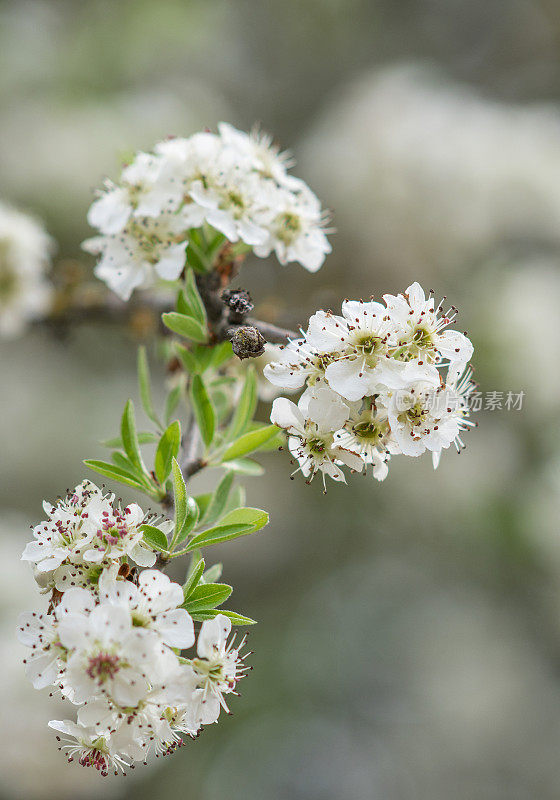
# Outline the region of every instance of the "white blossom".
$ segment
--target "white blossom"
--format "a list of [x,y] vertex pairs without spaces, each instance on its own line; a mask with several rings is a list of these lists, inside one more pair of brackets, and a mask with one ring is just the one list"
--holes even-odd
[[134,626],[152,629],[158,633],[162,642],[170,647],[181,649],[191,647],[195,640],[193,622],[187,611],[178,607],[184,602],[182,586],[171,581],[168,576],[158,570],[148,569],[141,572],[137,585],[129,581],[117,579],[118,566],[114,567],[104,571],[99,580],[99,593],[102,600],[117,606],[121,606],[129,611]]
[[56,739],[61,743],[59,749],[63,751],[70,763],[75,760],[82,766],[91,766],[98,770],[103,777],[107,776],[110,771],[118,774],[131,766],[134,760],[142,759],[142,749],[131,740],[123,742],[121,737],[110,731],[100,733],[96,730],[70,720],[51,720],[48,725],[60,734]]
[[325,377],[331,387],[346,399],[354,401],[373,394],[379,384],[393,383],[393,375],[399,370],[399,365],[390,356],[389,351],[394,341],[394,332],[393,323],[387,309],[381,304],[376,302],[346,301],[342,304],[342,317],[320,311],[311,317],[306,337],[309,344],[318,349],[332,354],[332,361],[325,369]]
[[469,396],[472,391],[471,372],[465,367],[473,352],[472,342],[463,334],[449,328],[457,315],[454,307],[443,313],[441,302],[436,308],[432,292],[427,297],[419,283],[413,283],[402,295],[384,295],[385,303],[344,300],[341,315],[320,310],[313,314],[302,338],[289,342],[275,361],[265,366],[264,375],[275,386],[292,391],[305,388],[297,406],[283,397],[276,398],[272,408],[271,421],[288,432],[288,448],[298,461],[303,474],[309,479],[319,470],[338,480],[345,480],[340,465],[345,464],[358,471],[369,465],[376,480],[385,480],[391,455],[418,456],[426,450],[432,451],[434,467],[438,465],[441,452],[453,443],[459,451],[464,445],[460,433],[473,424],[469,419]]
[[[128,557],[138,556],[140,526],[145,517],[141,509],[133,504],[122,510],[113,506],[114,496],[105,494],[87,480],[57,504],[43,504],[50,521],[37,529],[37,539],[26,549],[29,560],[35,560],[51,594],[47,613],[26,612],[21,615],[16,636],[29,651],[25,661],[27,675],[36,689],[49,688],[77,707],[77,721],[53,720],[50,724],[59,734],[60,747],[71,761],[98,769],[103,774],[122,771],[151,757],[170,754],[183,744],[185,737],[196,738],[204,725],[216,722],[225,703],[224,695],[235,691],[235,685],[246,669],[239,651],[243,643],[226,642],[231,623],[225,616],[219,615],[220,627],[206,623],[201,627],[195,659],[180,655],[195,645],[194,621],[183,607],[184,589],[157,569],[144,569],[139,575],[128,565]],[[71,584],[80,579],[80,569],[91,571],[87,589]],[[68,559],[78,555],[83,559],[80,565]]]
[[81,570],[83,579],[80,583],[87,581],[88,567],[83,564],[82,551],[85,544],[91,541],[94,530],[89,514],[111,508],[110,497],[105,497],[99,488],[86,479],[82,484],[78,485],[65,499],[60,499],[54,506],[45,501],[43,507],[49,519],[33,528],[34,540],[27,544],[22,555],[22,560],[34,562],[36,571],[36,577],[40,583],[42,577],[47,588],[59,580],[69,567],[71,573],[75,568],[77,576]]
[[165,648],[156,632],[150,629],[135,627],[128,609],[108,603],[100,603],[89,613],[73,613],[64,615],[57,628],[61,644],[70,651],[66,665],[64,686],[71,689],[70,699],[77,703],[82,703],[95,694],[103,694],[122,707],[134,707],[150,690],[152,683],[161,680],[170,664],[174,664],[175,656],[169,649]]
[[[319,201],[304,182],[290,175],[287,170],[292,165],[290,158],[280,153],[265,134],[245,134],[222,122],[216,134],[204,131],[187,138],[170,139],[156,144],[153,153],[140,152],[123,170],[119,182],[107,181],[89,210],[88,221],[100,234],[83,243],[84,250],[100,257],[94,273],[123,299],[128,300],[134,289],[149,287],[157,280],[175,281],[184,269],[187,245],[200,249],[201,236],[205,248],[208,235],[220,245],[220,235],[230,242],[240,242],[263,258],[274,251],[282,265],[295,260],[312,272],[318,269],[331,249],[326,237],[325,214]],[[196,236],[190,234],[195,229],[201,229]]]
[[341,429],[334,435],[335,442],[341,447],[361,456],[366,465],[371,465],[374,478],[380,481],[384,480],[388,473],[388,462],[390,458],[388,447],[392,440],[391,430],[386,409],[380,404],[378,409],[374,400],[366,402],[366,406],[362,411],[360,402],[352,405],[359,407],[353,410]]
[[264,243],[256,243],[254,251],[259,257],[265,257],[274,251],[281,265],[295,260],[300,263],[310,272],[315,272],[321,267],[326,256],[332,249],[326,235],[326,227],[327,217],[318,199],[302,181],[296,192],[285,188],[267,187],[267,226],[268,235]]
[[255,129],[249,134],[238,130],[228,123],[221,122],[218,126],[220,136],[225,145],[234,149],[241,157],[245,157],[250,163],[252,168],[263,178],[268,178],[281,186],[298,186],[298,180],[290,175],[287,170],[296,164],[289,152],[282,152],[273,144],[272,137],[265,133]]
[[46,313],[50,307],[53,295],[53,288],[47,278],[53,246],[53,242],[44,229],[35,219],[0,202],[0,337],[12,337],[20,335],[32,320]]
[[[156,562],[156,555],[154,550],[143,541],[143,535],[142,526],[148,519],[142,509],[135,503],[131,504],[123,509],[113,505],[113,495],[104,505],[98,505],[91,510],[87,525],[92,532],[91,539],[84,544],[83,560],[92,563],[101,563],[107,559],[112,560],[118,559],[125,555],[130,557],[138,566],[151,567]],[[166,534],[172,525],[171,521],[165,521],[158,525]]]
[[324,377],[326,366],[331,363],[334,357],[331,353],[321,352],[310,345],[307,340],[305,338],[291,341],[277,353],[277,359],[271,361],[265,366],[263,373],[270,383],[277,387],[295,390],[301,388],[307,383],[312,383]]
[[442,315],[442,302],[436,309],[433,296],[426,297],[422,287],[416,282],[407,288],[404,294],[395,296],[387,294],[383,296],[391,318],[397,329],[396,356],[401,360],[420,359],[432,363],[439,361],[442,357],[452,362],[468,363],[473,353],[473,345],[465,335],[455,330],[449,330],[448,326],[453,322],[456,316],[456,309],[452,308]]
[[132,504],[123,509],[114,505],[114,494],[104,495],[98,487],[86,479],[65,499],[53,506],[45,502],[44,507],[48,519],[33,529],[35,539],[26,545],[21,559],[35,563],[37,581],[45,590],[55,586],[60,592],[73,585],[88,585],[97,581],[103,567],[128,555],[139,566],[153,566],[156,559],[155,551],[143,542],[142,526],[146,521],[155,522],[165,534],[173,523],[169,521],[156,521],[146,516],[138,504]]
[[448,384],[444,384],[436,367],[414,361],[407,363],[402,373],[403,388],[389,393],[387,402],[388,416],[392,434],[397,446],[397,451],[410,456],[419,456],[427,449],[434,454],[434,467],[439,463],[439,453],[455,441],[461,446],[460,433],[465,426],[465,396],[457,388],[453,380]]
[[243,663],[245,657],[239,654],[245,642],[245,637],[236,645],[235,636],[228,642],[228,637],[231,630],[231,621],[222,614],[218,614],[214,619],[205,621],[201,626],[197,643],[197,657],[191,662],[198,679],[198,693],[193,700],[201,707],[201,715],[207,723],[218,718],[220,706],[229,712],[224,696],[235,692],[236,684],[248,669]]
[[[291,453],[299,462],[299,470],[310,481],[319,471],[337,481],[346,482],[342,468],[344,464],[352,469],[362,471],[363,463],[359,457],[335,443],[334,432],[342,427],[349,414],[349,407],[343,403],[341,399],[333,400],[333,393],[323,386],[321,391],[312,398],[305,397],[296,405],[286,398],[280,397],[273,402],[271,421],[288,432],[288,446]],[[304,409],[308,415],[304,416]]]
[[67,654],[67,649],[60,639],[59,624],[66,614],[81,614],[90,612],[95,605],[95,599],[89,591],[79,588],[73,588],[66,592],[54,613],[44,614],[33,612],[25,612],[20,615],[17,635],[20,642],[31,649],[31,653],[26,659],[26,673],[36,690],[56,683],[65,666]]

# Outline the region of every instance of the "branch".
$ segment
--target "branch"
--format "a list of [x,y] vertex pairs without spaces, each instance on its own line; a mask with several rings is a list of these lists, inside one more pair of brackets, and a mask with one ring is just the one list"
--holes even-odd
[[267,322],[247,317],[245,320],[244,324],[255,327],[266,338],[268,342],[273,343],[285,344],[287,339],[296,339],[300,338],[300,334],[288,329],[283,328]]

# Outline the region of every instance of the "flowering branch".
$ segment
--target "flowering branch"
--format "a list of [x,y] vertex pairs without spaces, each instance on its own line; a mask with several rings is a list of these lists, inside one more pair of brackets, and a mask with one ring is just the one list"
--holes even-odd
[[[158,143],[152,153],[138,153],[115,184],[109,181],[89,210],[88,221],[100,232],[83,247],[100,258],[94,273],[127,303],[135,289],[160,283],[176,292],[172,310],[152,302],[164,333],[158,344],[170,375],[164,409],[155,408],[146,349],[138,350],[138,389],[147,425],[139,431],[133,400],[126,402],[117,435],[103,443],[110,450],[109,460],[87,459],[85,465],[103,477],[133,489],[161,507],[164,515],[145,513],[137,503],[125,505],[87,480],[53,505],[44,503],[46,519],[36,527],[22,557],[33,564],[39,589],[50,597],[47,614],[23,613],[17,635],[30,650],[26,670],[35,688],[55,687],[77,709],[76,720],[50,721],[67,756],[106,775],[173,751],[229,710],[226,699],[246,672],[242,643],[228,638],[232,625],[251,625],[255,621],[224,606],[234,589],[221,581],[222,565],[205,563],[213,546],[261,531],[268,523],[268,512],[245,505],[245,492],[237,478],[263,474],[254,454],[279,448],[286,430],[289,450],[309,483],[316,473],[345,482],[344,466],[358,472],[370,466],[378,481],[386,477],[390,455],[432,453],[435,462],[452,443],[462,448],[461,431],[470,425],[466,400],[472,387],[469,371],[460,376],[473,352],[468,338],[447,328],[454,319],[415,283],[399,296],[384,295],[385,304],[344,301],[340,316],[318,310],[301,335],[252,318],[253,303],[247,290],[230,288],[247,251],[263,258],[274,252],[281,263],[296,261],[314,272],[330,251],[322,206],[306,184],[288,173],[289,160],[265,136],[249,136],[221,123],[218,131]],[[83,309],[66,307],[58,313],[57,324],[89,321],[120,322],[135,311],[111,302]],[[269,425],[255,419],[260,390],[257,368],[261,356],[269,361],[263,372],[269,389],[304,390],[296,405],[285,397],[275,397]],[[194,494],[191,478],[210,467],[220,476],[210,492]],[[171,560],[190,557],[183,585],[171,581],[162,571]]]

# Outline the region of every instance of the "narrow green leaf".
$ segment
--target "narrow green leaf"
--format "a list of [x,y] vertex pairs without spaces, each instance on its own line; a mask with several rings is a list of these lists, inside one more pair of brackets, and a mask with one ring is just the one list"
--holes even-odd
[[[137,432],[138,444],[147,444],[157,442],[159,437],[155,433],[149,432]],[[120,435],[100,442],[104,447],[110,448],[125,449]]]
[[192,351],[197,363],[197,373],[202,374],[207,370],[212,363],[213,359],[213,347],[205,345],[194,345]]
[[207,341],[207,330],[202,324],[192,317],[187,316],[176,312],[167,312],[162,315],[162,320],[165,326],[174,332],[189,339],[196,342],[203,343]]
[[227,610],[220,610],[216,613],[220,613],[229,618],[233,625],[250,625],[257,624],[257,621],[253,619],[235,612]]
[[145,524],[139,527],[142,531],[144,540],[147,544],[156,549],[164,552],[168,552],[168,543],[167,538],[163,532],[158,528],[147,524]]
[[142,405],[149,419],[151,419],[158,428],[162,427],[154,408],[151,394],[150,375],[146,351],[145,346],[139,346],[138,351],[137,366],[139,389]]
[[187,497],[186,501],[185,518],[182,527],[173,543],[177,545],[184,541],[189,535],[197,523],[199,518],[199,509],[194,497]]
[[155,473],[160,485],[164,485],[171,471],[172,463],[172,458],[177,458],[180,446],[181,438],[181,428],[180,423],[177,419],[165,431],[160,440],[155,454],[154,469]]
[[101,460],[94,460],[88,459],[83,462],[85,465],[104,477],[114,480],[142,491],[146,491],[146,486],[139,482],[132,474],[117,466]]
[[213,497],[213,492],[196,495],[194,498],[196,502],[200,512],[199,520],[202,522],[204,520],[206,512]]
[[255,370],[252,364],[248,367],[242,391],[230,424],[226,440],[230,441],[236,438],[245,431],[247,425],[250,421],[255,413],[257,402],[257,383]]
[[205,515],[205,523],[211,525],[222,515],[231,489],[234,478],[233,473],[227,472],[223,477],[213,495],[210,503]]
[[166,401],[165,414],[165,419],[167,425],[170,421],[176,409],[180,399],[182,390],[182,385],[177,385],[170,391],[167,397]]
[[233,510],[245,506],[246,500],[246,493],[244,487],[239,485],[234,487],[230,494],[226,507],[226,514]]
[[204,572],[201,578],[201,583],[208,584],[215,583],[219,580],[221,576],[223,571],[223,567],[222,563],[217,563]]
[[192,591],[187,600],[181,606],[189,612],[197,612],[210,610],[222,604],[228,599],[232,592],[232,587],[226,584],[198,584]]
[[204,572],[205,566],[205,562],[202,557],[195,565],[183,586],[184,599],[186,600],[194,589],[198,584]]
[[264,468],[256,462],[247,458],[242,458],[221,463],[223,467],[237,473],[252,476],[261,476],[264,472]]
[[204,610],[197,612],[191,612],[190,615],[194,622],[201,622],[215,618],[221,612],[220,608],[215,610]]
[[229,461],[237,459],[250,453],[258,449],[262,446],[278,433],[278,428],[274,425],[268,425],[249,432],[243,435],[230,445],[222,455],[222,461]]
[[257,624],[256,620],[250,618],[232,611],[221,609],[214,610],[202,610],[191,614],[193,621],[204,621],[215,618],[219,613],[229,618],[232,624],[233,625],[250,625]]
[[175,351],[177,356],[188,373],[195,374],[199,371],[197,361],[193,353],[187,348],[175,341]]
[[209,388],[209,395],[215,411],[216,415],[217,426],[220,428],[230,415],[232,402],[234,399],[231,393],[226,392],[221,389],[215,390],[213,382]]
[[212,368],[217,369],[230,358],[232,357],[233,353],[231,342],[226,341],[219,344],[213,348]]
[[128,399],[121,420],[121,436],[125,451],[131,462],[144,472],[144,468],[140,454],[135,422],[134,407],[132,401]]
[[281,447],[285,446],[286,442],[285,437],[285,432],[281,429],[277,429],[276,435],[273,436],[269,439],[263,444],[259,448],[259,452],[262,453],[274,451]]
[[181,469],[175,457],[172,457],[172,467],[174,494],[175,516],[175,526],[173,540],[180,533],[185,523],[186,517],[186,500],[187,496],[185,483]]
[[197,423],[204,443],[208,448],[214,438],[215,426],[215,413],[202,379],[199,375],[195,375],[192,380],[190,396]]
[[193,316],[192,310],[188,302],[184,291],[182,289],[177,293],[176,308],[177,312],[183,315],[191,317]]
[[185,549],[189,551],[195,549],[217,544],[255,532],[263,528],[270,521],[267,513],[259,509],[253,508],[240,508],[229,512],[217,525],[196,535]]
[[203,256],[202,251],[196,246],[192,240],[190,240],[186,252],[187,263],[192,266],[196,271],[201,273],[208,272],[210,268]]
[[195,318],[205,329],[207,324],[207,319],[206,310],[199,293],[196,283],[193,270],[191,269],[187,269],[185,278],[186,294],[187,300],[193,312]]
[[119,451],[115,451],[110,455],[115,465],[133,476],[141,483],[145,483],[145,477],[143,472],[135,465],[134,465],[126,455]]

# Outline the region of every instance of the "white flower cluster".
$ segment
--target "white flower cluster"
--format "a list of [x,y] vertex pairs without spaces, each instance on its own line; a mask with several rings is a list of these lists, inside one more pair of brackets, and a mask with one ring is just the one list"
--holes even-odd
[[52,287],[46,277],[46,273],[50,266],[50,257],[53,247],[53,242],[40,224],[30,217],[0,202],[0,337],[13,337],[21,334],[28,323],[48,310],[52,297]]
[[467,336],[447,328],[457,315],[454,308],[442,314],[442,304],[436,307],[432,293],[427,297],[418,283],[413,283],[403,295],[384,295],[385,303],[346,300],[342,305],[342,315],[319,311],[311,317],[307,331],[302,338],[291,342],[283,349],[281,359],[266,366],[264,372],[270,383],[291,390],[307,386],[297,405],[282,396],[273,402],[271,421],[287,431],[289,450],[299,463],[299,470],[310,480],[319,471],[338,481],[345,481],[343,465],[360,472],[372,464],[374,477],[381,481],[387,476],[390,454],[418,456],[427,450],[432,452],[434,467],[438,465],[441,452],[455,442],[457,449],[464,447],[460,432],[473,424],[468,418],[468,399],[473,387],[466,365],[473,353],[473,346]]
[[232,622],[223,614],[202,623],[196,643],[196,656],[181,656],[182,651],[195,646],[194,622],[182,605],[184,600],[182,588],[157,569],[145,569],[138,575],[129,565],[128,558],[142,566],[154,565],[155,554],[141,542],[144,514],[137,505],[114,509],[112,495],[105,496],[96,486],[85,480],[68,498],[54,506],[44,505],[49,519],[35,529],[35,539],[24,549],[23,560],[35,562],[38,583],[53,590],[47,614],[28,612],[21,615],[17,638],[32,651],[26,661],[26,673],[36,689],[56,686],[63,697],[78,707],[76,720],[54,720],[49,723],[56,731],[69,760],[98,769],[102,775],[123,771],[137,761],[145,762],[150,754],[165,755],[183,744],[182,735],[195,737],[203,726],[217,721],[222,708],[228,711],[224,695],[232,693],[245,670],[239,651],[243,643],[227,642]]
[[182,272],[191,231],[205,226],[219,232],[230,242],[242,242],[258,256],[265,257],[274,251],[282,265],[295,260],[311,271],[319,269],[331,248],[324,231],[325,215],[318,199],[304,182],[288,173],[291,162],[287,155],[279,152],[266,135],[246,134],[220,122],[218,133],[202,132],[187,138],[173,138],[157,143],[153,153],[140,152],[122,172],[120,183],[106,182],[105,189],[90,207],[87,221],[102,234],[86,241],[83,248],[101,257],[94,273],[125,301],[135,288],[149,286],[156,277],[166,280],[176,280]]

